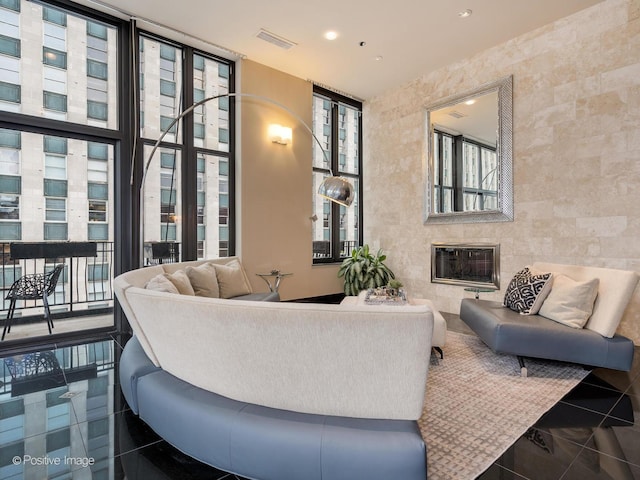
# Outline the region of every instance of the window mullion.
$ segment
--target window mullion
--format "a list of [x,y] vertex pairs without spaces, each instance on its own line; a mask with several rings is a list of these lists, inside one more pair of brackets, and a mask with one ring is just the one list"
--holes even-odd
[[[337,102],[331,102],[331,156],[330,160],[331,164],[331,169],[334,175],[338,175],[339,161],[339,111]],[[340,241],[340,205],[331,201],[331,246],[332,244],[331,254],[334,261],[339,261],[341,248]]]
[[[182,160],[182,201],[183,205],[182,240],[182,260],[195,260],[197,256],[197,210],[195,206],[197,202],[197,174],[196,155],[194,143],[194,113],[190,112],[182,121],[184,152]],[[183,50],[183,100],[182,105],[186,108],[194,103],[194,85],[193,74],[194,68],[193,49],[185,46]]]

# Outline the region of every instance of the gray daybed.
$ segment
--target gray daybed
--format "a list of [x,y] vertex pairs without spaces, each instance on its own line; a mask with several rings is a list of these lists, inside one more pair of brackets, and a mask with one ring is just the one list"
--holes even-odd
[[595,278],[599,280],[598,291],[591,315],[584,328],[574,328],[539,315],[523,315],[503,306],[501,302],[463,298],[460,310],[461,318],[494,352],[518,355],[523,376],[527,375],[523,357],[528,357],[562,361],[597,367],[602,367],[626,371],[630,370],[634,353],[634,344],[630,339],[615,333],[638,282],[637,272],[602,268],[548,263],[535,263],[532,267],[537,271],[563,274],[578,282]]

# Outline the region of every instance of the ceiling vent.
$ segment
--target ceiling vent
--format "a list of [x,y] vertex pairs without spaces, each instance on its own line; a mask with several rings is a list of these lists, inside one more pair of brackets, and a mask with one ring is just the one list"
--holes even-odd
[[447,114],[457,119],[462,118],[468,116],[460,112],[454,110],[452,111]]
[[256,37],[261,39],[276,46],[285,50],[288,50],[293,47],[297,45],[297,44],[284,38],[267,31],[262,28],[256,35]]

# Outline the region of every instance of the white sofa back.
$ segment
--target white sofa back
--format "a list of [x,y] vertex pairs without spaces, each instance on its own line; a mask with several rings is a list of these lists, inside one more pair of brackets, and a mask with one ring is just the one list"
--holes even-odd
[[593,311],[587,323],[585,328],[595,331],[606,337],[613,337],[628,305],[638,282],[639,278],[637,272],[614,269],[586,266],[560,264],[540,262],[536,262],[532,266],[535,270],[544,272],[561,273],[577,281],[584,281],[599,278],[598,294],[595,301]]
[[[157,266],[125,273],[114,280],[114,288],[135,333],[152,361],[168,372],[194,385],[236,400],[282,409],[307,413],[368,418],[404,419],[416,420],[421,416],[430,357],[434,315],[428,306],[354,306],[276,302],[258,302],[177,295],[143,289],[144,284],[158,272]],[[186,263],[171,265],[174,270]]]
[[[184,269],[188,266],[197,266],[207,262],[212,263],[225,264],[235,259],[240,260],[238,257],[224,257],[226,258],[195,261],[164,264],[147,267],[130,271],[116,277],[113,282],[114,291],[119,302],[128,320],[142,347],[149,358],[158,367],[159,363],[145,333],[140,327],[136,313],[132,308],[128,301],[125,293],[128,288],[133,287],[145,288],[146,284],[154,277],[163,273],[175,273],[177,270]],[[243,273],[246,278],[246,273],[243,268]]]

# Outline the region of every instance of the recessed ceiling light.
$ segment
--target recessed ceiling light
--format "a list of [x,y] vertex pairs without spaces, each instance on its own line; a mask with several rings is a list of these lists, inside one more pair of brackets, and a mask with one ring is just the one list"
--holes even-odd
[[338,33],[334,31],[327,31],[326,33],[325,31],[324,37],[328,40],[334,40],[338,37]]
[[373,58],[377,61],[381,61],[383,60],[383,56],[382,55],[378,55]]
[[466,18],[472,15],[472,11],[471,9],[467,9],[463,11],[461,11],[458,13],[459,17],[464,18]]

